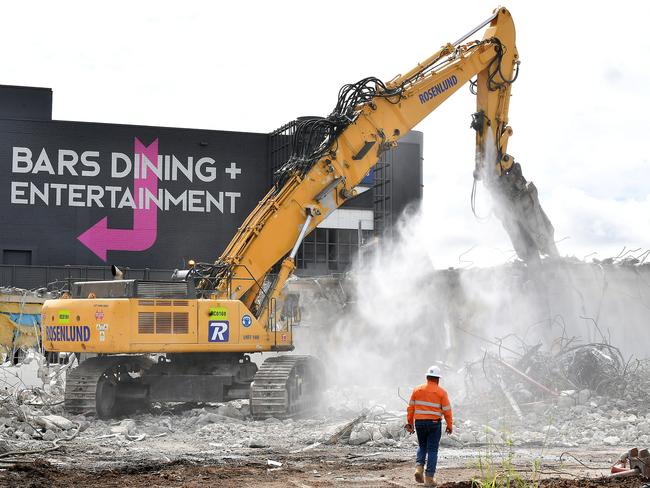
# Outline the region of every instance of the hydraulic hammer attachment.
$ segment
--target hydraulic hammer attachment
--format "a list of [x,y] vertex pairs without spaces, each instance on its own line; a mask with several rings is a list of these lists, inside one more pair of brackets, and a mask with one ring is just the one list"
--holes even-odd
[[559,256],[554,237],[554,228],[540,204],[537,189],[532,182],[527,182],[522,173],[519,163],[514,162],[509,170],[502,173],[500,177],[490,180],[487,186],[495,203],[495,213],[502,223],[509,236],[517,254],[522,260],[529,264],[539,262],[541,254],[553,257]]

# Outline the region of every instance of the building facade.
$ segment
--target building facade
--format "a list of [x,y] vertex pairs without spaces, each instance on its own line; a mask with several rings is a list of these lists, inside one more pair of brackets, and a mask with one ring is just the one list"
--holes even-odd
[[[41,276],[41,267],[85,268],[97,271],[86,276],[101,278],[110,264],[133,269],[172,269],[185,267],[188,259],[211,262],[220,255],[238,227],[272,185],[273,171],[287,159],[293,122],[269,134],[96,123],[52,120],[52,93],[50,89],[0,86],[0,181],[3,186],[0,196],[0,285],[31,286],[59,275]],[[345,271],[360,246],[371,236],[390,233],[391,224],[405,206],[422,198],[422,134],[412,131],[395,150],[388,152],[358,189],[359,195],[331,215],[306,239],[297,257],[298,271],[309,274]],[[20,280],[18,275],[31,275],[30,280]]]

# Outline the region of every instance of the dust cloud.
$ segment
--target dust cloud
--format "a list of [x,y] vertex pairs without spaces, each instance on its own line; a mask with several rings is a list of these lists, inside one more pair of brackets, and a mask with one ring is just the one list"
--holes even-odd
[[418,209],[406,213],[395,226],[394,239],[383,239],[381,245],[370,245],[360,251],[350,273],[338,283],[345,296],[341,299],[341,291],[335,298],[334,287],[324,288],[321,281],[318,297],[301,295],[301,308],[309,310],[308,323],[309,330],[301,330],[296,340],[300,352],[308,352],[323,359],[328,369],[330,384],[347,391],[356,388],[354,393],[371,403],[379,393],[384,403],[395,408],[403,406],[398,394],[398,387],[402,396],[410,394],[410,387],[423,382],[426,369],[437,361],[445,362],[455,346],[444,320],[446,304],[451,298],[440,293],[435,268],[429,254],[431,246],[426,234],[422,214]]
[[411,209],[396,225],[393,239],[360,251],[351,272],[344,278],[335,279],[336,286],[319,286],[318,300],[301,296],[301,308],[310,310],[308,324],[296,339],[300,352],[308,352],[323,359],[329,372],[330,384],[341,389],[352,389],[361,397],[383,391],[384,402],[396,407],[403,405],[397,390],[405,397],[411,387],[424,381],[424,373],[431,364],[438,363],[444,370],[443,384],[455,390],[457,398],[471,393],[464,390],[467,365],[481,360],[486,351],[512,357],[521,357],[522,352],[536,346],[552,353],[562,344],[608,343],[620,348],[625,357],[646,358],[649,341],[645,331],[650,311],[650,267],[627,252],[614,259],[588,263],[574,258],[548,259],[535,269],[516,261],[489,268],[435,269],[429,227],[421,210]]

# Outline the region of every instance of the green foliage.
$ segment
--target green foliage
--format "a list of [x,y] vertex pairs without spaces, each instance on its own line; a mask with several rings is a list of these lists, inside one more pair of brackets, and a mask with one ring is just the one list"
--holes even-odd
[[479,453],[477,469],[478,468],[480,475],[472,479],[472,488],[539,488],[539,479],[541,468],[541,458],[535,458],[529,468],[523,468],[514,464],[514,453],[512,449],[512,441],[509,439],[505,439],[505,452],[501,451],[493,444],[488,441],[485,453]]

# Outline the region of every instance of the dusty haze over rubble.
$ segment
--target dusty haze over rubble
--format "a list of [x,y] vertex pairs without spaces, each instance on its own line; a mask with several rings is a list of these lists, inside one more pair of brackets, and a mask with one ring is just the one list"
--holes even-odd
[[[414,211],[399,222],[395,239],[371,253],[365,253],[357,262],[346,287],[347,299],[341,299],[341,292],[324,291],[317,302],[303,296],[302,307],[312,309],[309,318],[309,330],[301,331],[299,346],[325,359],[337,384],[390,387],[397,394],[397,386],[407,387],[422,381],[423,371],[432,363],[440,361],[459,382],[464,373],[456,374],[467,363],[481,358],[484,349],[496,352],[501,341],[503,357],[513,357],[507,349],[521,352],[523,342],[529,347],[541,343],[544,350],[556,352],[560,338],[575,338],[575,343],[607,342],[620,348],[625,357],[646,358],[649,340],[645,332],[650,306],[650,266],[638,263],[645,257],[637,250],[603,262],[587,262],[566,258],[556,262],[546,260],[537,271],[517,262],[489,268],[436,269],[431,257],[430,232],[421,212]],[[313,340],[303,341],[305,335]]]

